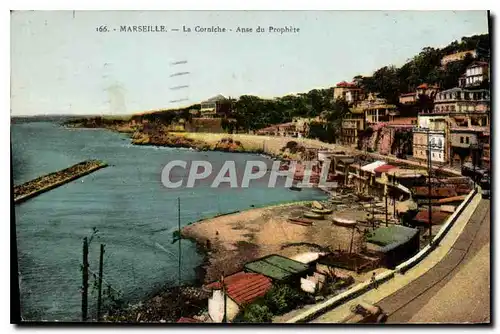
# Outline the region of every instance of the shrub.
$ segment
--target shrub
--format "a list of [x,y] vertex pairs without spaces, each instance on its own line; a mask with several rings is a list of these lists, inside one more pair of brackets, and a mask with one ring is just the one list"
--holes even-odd
[[294,289],[288,285],[280,284],[281,285],[276,285],[266,294],[265,299],[266,305],[268,305],[272,313],[278,315],[283,314],[289,311],[294,309],[298,306],[303,304],[306,298],[306,294],[304,292]]
[[268,306],[258,303],[254,303],[245,308],[241,317],[238,317],[237,322],[254,323],[267,323],[271,322],[273,315],[270,310]]

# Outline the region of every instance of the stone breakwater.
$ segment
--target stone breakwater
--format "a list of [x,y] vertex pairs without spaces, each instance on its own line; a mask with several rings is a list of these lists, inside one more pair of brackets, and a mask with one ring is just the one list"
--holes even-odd
[[100,169],[109,166],[105,163],[97,160],[87,160],[74,165],[65,169],[39,177],[23,184],[14,187],[14,203],[17,204],[25,201],[40,194],[60,186],[64,184]]

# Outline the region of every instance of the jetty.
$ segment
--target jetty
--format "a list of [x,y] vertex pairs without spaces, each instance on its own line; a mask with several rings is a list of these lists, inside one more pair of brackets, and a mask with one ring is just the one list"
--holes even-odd
[[45,192],[60,186],[98,170],[108,166],[106,163],[98,160],[86,160],[65,169],[42,176],[20,185],[14,187],[14,203],[18,204]]

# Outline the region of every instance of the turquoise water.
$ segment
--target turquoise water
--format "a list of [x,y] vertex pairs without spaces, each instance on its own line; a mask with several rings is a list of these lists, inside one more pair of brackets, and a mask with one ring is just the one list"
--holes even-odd
[[[41,195],[15,207],[20,272],[22,276],[21,289],[22,316],[27,320],[79,320],[81,316],[81,286],[82,238],[91,235],[93,226],[99,230],[90,247],[90,267],[97,273],[99,243],[106,244],[104,267],[105,280],[121,291],[126,301],[135,302],[165,284],[175,285],[178,281],[178,244],[171,244],[172,233],[177,227],[177,198],[181,197],[181,222],[183,226],[199,219],[237,210],[285,202],[326,198],[322,191],[306,188],[299,192],[289,190],[283,187],[267,188],[265,182],[252,182],[249,189],[230,188],[226,185],[216,189],[210,187],[211,182],[201,182],[193,189],[166,189],[161,182],[161,171],[167,162],[173,160],[207,160],[213,162],[215,171],[227,160],[235,161],[237,168],[243,168],[247,160],[263,160],[271,166],[272,161],[256,155],[215,152],[199,152],[183,149],[132,146],[125,135],[104,130],[68,129],[49,122],[35,122],[11,125],[14,184],[19,184],[44,174],[64,168],[86,159],[99,159],[107,162],[110,166]],[[189,283],[195,280],[195,267],[201,264],[202,258],[191,241],[182,241],[182,282]],[[178,178],[185,178],[187,173],[181,170],[174,170]],[[91,308],[96,298],[90,297]]]

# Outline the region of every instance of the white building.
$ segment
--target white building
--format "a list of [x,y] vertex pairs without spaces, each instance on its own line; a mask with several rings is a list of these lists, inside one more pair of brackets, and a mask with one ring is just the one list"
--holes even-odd
[[467,67],[466,72],[464,76],[460,78],[460,85],[463,87],[471,87],[478,86],[482,83],[489,78],[489,63],[480,61],[476,61]]

